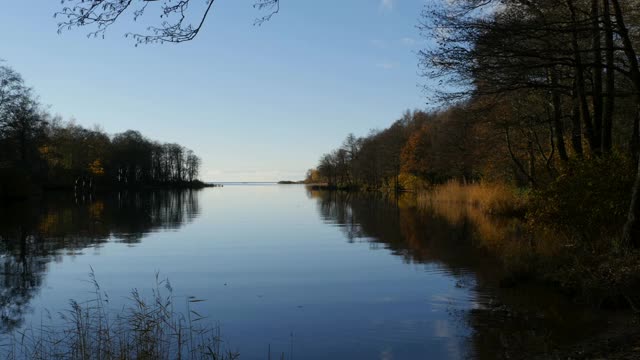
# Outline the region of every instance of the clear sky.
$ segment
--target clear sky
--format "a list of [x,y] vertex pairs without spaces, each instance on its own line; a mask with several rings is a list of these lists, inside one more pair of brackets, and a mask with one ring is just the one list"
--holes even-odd
[[53,113],[89,127],[98,124],[111,134],[132,128],[155,140],[176,142],[194,150],[203,160],[201,179],[211,181],[268,181],[284,179],[302,179],[307,169],[316,165],[320,155],[339,145],[347,134],[366,135],[370,129],[384,128],[400,117],[404,110],[425,107],[415,52],[426,45],[416,28],[425,0],[282,0],[281,12],[263,26],[253,26],[253,20],[262,14],[252,8],[253,0],[217,0],[212,14],[196,39],[188,43],[136,46],[122,35],[134,26],[129,16],[108,31],[105,39],[87,39],[83,29],[57,34],[57,21],[52,14],[61,7],[59,0],[21,0],[9,2],[0,13],[0,58],[22,74]]

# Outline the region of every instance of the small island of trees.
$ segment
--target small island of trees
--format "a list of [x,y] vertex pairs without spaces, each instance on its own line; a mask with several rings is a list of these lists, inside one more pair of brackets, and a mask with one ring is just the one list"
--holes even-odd
[[76,124],[72,121],[66,122],[59,117],[51,115],[39,102],[32,89],[26,86],[21,75],[4,64],[0,69],[0,199],[23,198],[50,189],[72,189],[87,191],[127,188],[169,187],[184,188],[196,188],[206,186],[198,178],[201,160],[193,151],[175,143],[162,143],[150,140],[137,131],[130,130],[110,136],[98,127],[88,129]]

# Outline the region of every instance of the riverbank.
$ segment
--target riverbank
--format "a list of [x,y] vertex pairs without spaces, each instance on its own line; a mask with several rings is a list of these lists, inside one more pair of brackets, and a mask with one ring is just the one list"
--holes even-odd
[[296,185],[305,184],[305,181],[301,180],[302,181],[294,181],[286,180],[282,180],[277,182],[278,185]]
[[[481,183],[465,185],[451,182],[417,194],[417,204],[421,209],[438,213],[454,223],[466,219],[476,227],[478,245],[487,249],[502,261],[509,275],[503,281],[503,286],[514,286],[523,281],[537,281],[549,284],[580,301],[600,307],[640,309],[640,251],[621,247],[615,228],[609,230],[609,236],[585,238],[578,234],[565,231],[567,223],[557,224],[539,217],[539,208],[544,201],[538,193],[511,187],[501,184]],[[604,228],[608,224],[599,224]]]
[[624,324],[617,324],[611,325],[609,329],[598,335],[570,347],[556,349],[549,354],[542,356],[536,357],[535,360],[561,359],[582,360],[598,360],[602,359],[613,360],[635,360],[640,359],[640,324],[636,321],[625,321]]
[[49,192],[66,192],[80,194],[91,194],[98,193],[102,194],[111,192],[124,191],[144,191],[167,190],[198,190],[206,188],[223,187],[223,184],[207,183],[198,180],[187,182],[152,183],[140,184],[97,184],[89,186],[78,186],[71,184],[49,184],[37,185],[26,183],[18,188],[14,187],[8,187],[5,189],[0,189],[0,199],[7,202],[20,201],[32,198],[40,197]]
[[314,184],[306,184],[310,189],[316,191],[353,191],[355,192],[363,189],[357,185],[339,185],[324,183],[316,183]]
[[517,189],[501,183],[482,183],[462,184],[457,181],[449,181],[447,183],[433,187],[429,190],[419,191],[417,193],[418,202],[424,206],[432,206],[436,204],[447,204],[478,209],[483,212],[492,215],[499,216],[524,218],[528,208],[529,195],[528,190]]
[[195,180],[193,181],[169,182],[154,182],[146,183],[124,184],[112,183],[114,184],[96,184],[95,187],[78,186],[70,184],[59,185],[47,184],[43,185],[43,190],[70,190],[89,191],[94,190],[98,192],[102,192],[126,190],[137,190],[176,189],[200,189],[210,187],[222,187],[222,184],[206,183],[199,180]]
[[[588,239],[562,231],[568,224],[558,225],[549,220],[543,221],[538,217],[538,208],[544,201],[539,193],[510,187],[503,184],[480,183],[465,185],[455,182],[451,182],[424,192],[419,192],[416,197],[417,206],[424,211],[434,212],[446,218],[453,223],[469,222],[475,228],[477,245],[486,249],[503,263],[506,275],[500,282],[500,287],[517,289],[527,284],[536,283],[555,289],[577,303],[607,310],[611,315],[601,332],[568,347],[552,349],[545,355],[526,357],[536,359],[640,359],[640,251],[621,247],[614,228],[608,236],[601,236]],[[517,313],[506,310],[513,317],[519,317]],[[607,224],[596,224],[605,228]],[[522,316],[524,322],[528,316]]]
[[[567,215],[562,215],[571,204],[564,204],[554,193],[521,189],[498,183],[483,183],[461,184],[455,180],[429,189],[415,191],[416,206],[424,212],[435,213],[453,224],[468,222],[475,228],[477,245],[486,249],[503,263],[507,274],[500,284],[505,287],[514,287],[523,282],[540,282],[556,288],[577,301],[597,307],[635,309],[640,311],[640,251],[621,246],[618,221],[607,219],[607,223],[597,222],[598,216],[589,215],[598,209],[584,209],[590,219],[589,229],[597,229],[586,235],[576,229],[587,226],[572,223]],[[310,186],[310,190],[332,190],[359,191],[357,187],[338,187],[325,184]],[[574,210],[573,216],[581,217],[580,210]],[[593,202],[592,207],[598,207],[599,203]],[[579,196],[573,193],[565,196]]]

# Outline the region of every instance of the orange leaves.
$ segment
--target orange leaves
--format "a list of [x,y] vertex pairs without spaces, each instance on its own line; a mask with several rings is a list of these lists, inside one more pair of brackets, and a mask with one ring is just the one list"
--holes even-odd
[[88,165],[88,168],[91,173],[92,174],[96,176],[101,176],[105,174],[104,168],[100,159],[96,159]]
[[402,172],[410,173],[415,175],[426,174],[428,170],[427,152],[430,150],[431,144],[426,127],[422,127],[417,131],[412,133],[402,150],[401,155],[401,166]]

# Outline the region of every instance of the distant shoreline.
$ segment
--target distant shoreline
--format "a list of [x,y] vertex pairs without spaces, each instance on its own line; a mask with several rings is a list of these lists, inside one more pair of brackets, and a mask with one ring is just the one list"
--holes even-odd
[[47,193],[58,192],[65,192],[79,194],[101,194],[129,190],[133,191],[178,190],[198,190],[206,188],[223,187],[225,184],[204,182],[198,180],[190,182],[158,183],[125,185],[117,184],[99,184],[94,187],[88,189],[84,188],[77,189],[74,185],[64,184],[55,184],[29,185],[29,191],[16,194],[12,194],[0,193],[0,199],[8,202],[27,200],[31,198],[36,198],[42,196]]
[[305,181],[301,180],[299,181],[281,180],[282,181],[278,181],[277,184],[282,185],[296,185],[305,184]]

